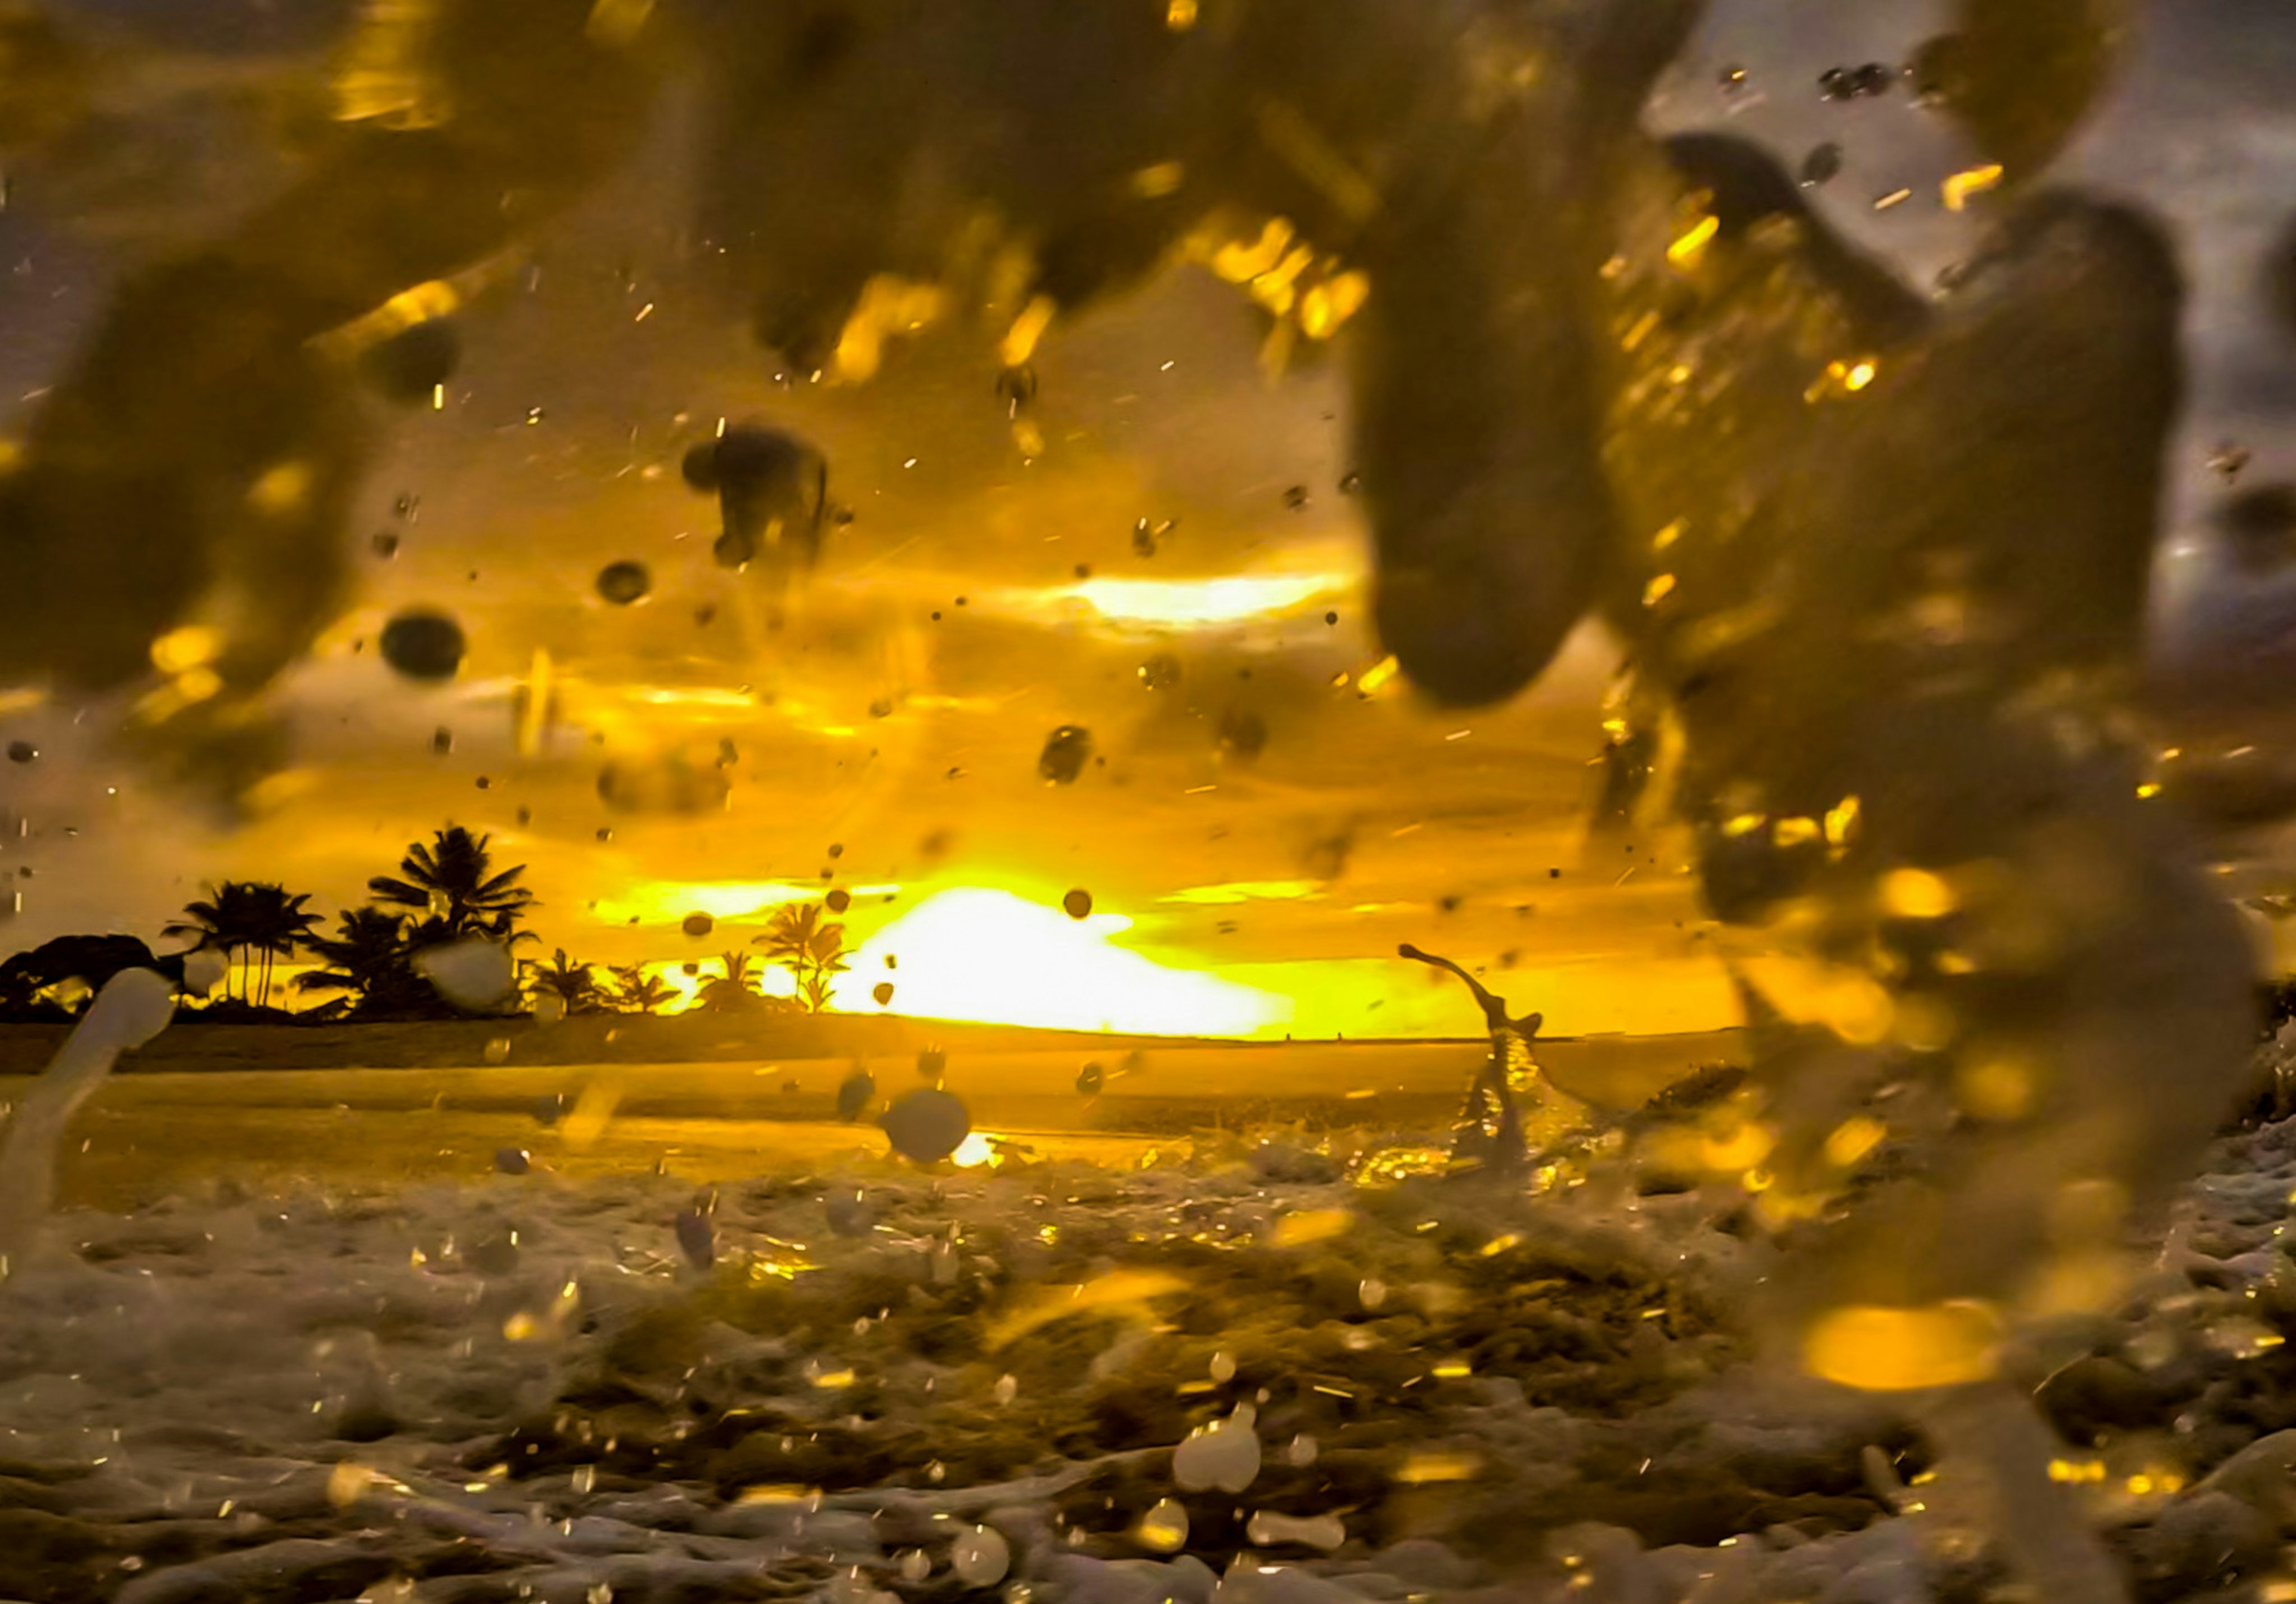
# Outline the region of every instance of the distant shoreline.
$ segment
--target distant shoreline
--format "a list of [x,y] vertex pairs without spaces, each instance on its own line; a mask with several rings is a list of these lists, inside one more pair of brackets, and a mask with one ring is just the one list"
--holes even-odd
[[[527,1015],[442,1021],[191,1024],[170,1028],[150,1046],[120,1060],[122,1073],[170,1073],[259,1069],[488,1068],[489,1046],[506,1042],[508,1062],[530,1066],[614,1063],[699,1063],[906,1056],[935,1045],[955,1053],[1073,1051],[1088,1053],[1190,1047],[1278,1050],[1292,1046],[1388,1047],[1480,1044],[1481,1035],[1300,1037],[1297,1040],[1167,1036],[1062,1030],[884,1015],[750,1016],[691,1012],[676,1016],[581,1015],[545,1026]],[[37,1074],[72,1029],[67,1023],[0,1024],[0,1076]],[[1714,1032],[1644,1036],[1611,1033],[1546,1039],[1559,1043],[1688,1040]]]

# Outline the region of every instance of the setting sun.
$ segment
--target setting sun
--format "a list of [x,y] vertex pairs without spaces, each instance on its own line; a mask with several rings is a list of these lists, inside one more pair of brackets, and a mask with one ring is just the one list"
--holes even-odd
[[1097,913],[1081,921],[1006,891],[960,888],[938,894],[864,942],[835,994],[840,1006],[856,1011],[870,1007],[870,991],[881,979],[895,982],[895,1011],[907,1015],[1062,1028],[1195,1035],[1245,1035],[1281,1023],[1292,1011],[1288,999],[1201,973],[1169,968],[1111,943],[1133,921],[1121,915]]

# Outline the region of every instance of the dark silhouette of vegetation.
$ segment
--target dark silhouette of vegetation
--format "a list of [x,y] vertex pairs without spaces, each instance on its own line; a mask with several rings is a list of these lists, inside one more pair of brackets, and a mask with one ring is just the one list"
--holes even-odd
[[[37,948],[16,953],[0,964],[0,1016],[20,1019],[65,1019],[70,1011],[45,994],[70,981],[78,980],[94,993],[123,970],[137,968],[165,968],[165,961],[155,959],[149,946],[135,937],[115,935],[58,937]],[[176,963],[175,978],[181,978],[180,962]]]
[[378,907],[347,910],[340,915],[337,937],[311,938],[305,945],[329,967],[297,976],[293,985],[299,993],[340,991],[352,994],[340,1011],[346,1017],[365,1019],[438,1017],[445,1013],[431,986],[414,970],[405,917]]
[[[422,973],[417,960],[426,949],[473,937],[509,945],[537,939],[519,926],[536,899],[521,880],[525,865],[496,868],[488,836],[451,824],[409,846],[396,874],[371,878],[372,904],[340,911],[332,934],[323,933],[308,896],[267,882],[231,880],[214,885],[165,929],[168,936],[193,939],[186,952],[155,957],[145,943],[127,936],[66,936],[0,962],[0,1020],[68,1020],[79,1005],[75,981],[92,993],[125,969],[153,968],[181,981],[189,952],[215,951],[230,965],[219,998],[183,1016],[209,1021],[276,1019],[289,1017],[270,1006],[276,962],[302,952],[318,965],[293,977],[290,989],[299,997],[328,999],[298,1016],[314,1021],[437,1020],[461,1017]],[[764,955],[737,949],[723,955],[723,973],[706,978],[693,1006],[716,1013],[821,1013],[830,1007],[832,978],[849,969],[844,928],[818,903],[784,905],[757,941]],[[578,962],[560,947],[545,961],[528,961],[519,967],[527,996],[556,998],[567,1015],[657,1014],[677,1002],[680,993],[639,963],[606,968]],[[767,996],[762,986],[764,961],[789,971],[796,996]]]
[[195,936],[193,950],[215,949],[234,963],[239,976],[238,1001],[267,1008],[275,959],[291,956],[308,940],[321,916],[306,909],[308,894],[290,895],[279,885],[265,882],[228,881],[209,889],[209,898],[185,905],[186,919],[164,927],[167,937]]
[[546,994],[562,1000],[567,1015],[590,1015],[607,1011],[613,999],[599,983],[591,964],[573,962],[563,947],[555,950],[549,963],[530,963],[526,966],[528,983],[537,999]]
[[611,971],[614,982],[613,1004],[619,1011],[643,1014],[658,1012],[679,994],[658,978],[647,974],[641,963],[615,967]]
[[526,866],[521,864],[494,873],[488,838],[455,824],[434,833],[432,844],[413,843],[399,865],[402,877],[375,876],[367,882],[376,902],[385,907],[404,909],[421,921],[414,935],[422,945],[477,936],[513,942],[521,938],[516,923],[535,904],[532,892],[517,883]]
[[787,904],[776,910],[767,931],[752,942],[766,948],[767,960],[790,972],[795,983],[797,998],[807,1011],[816,1014],[828,1009],[833,976],[848,971],[842,922],[823,922],[823,904]]
[[697,995],[696,1008],[715,1012],[766,1012],[791,1007],[786,1000],[766,997],[758,988],[759,976],[750,953],[735,950],[722,955],[726,973],[705,983]]

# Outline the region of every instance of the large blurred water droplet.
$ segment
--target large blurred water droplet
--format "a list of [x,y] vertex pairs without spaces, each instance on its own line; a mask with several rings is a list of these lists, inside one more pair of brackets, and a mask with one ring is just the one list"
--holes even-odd
[[632,561],[619,561],[608,565],[596,576],[595,587],[600,596],[611,603],[619,606],[629,606],[645,597],[651,590],[651,574],[644,564]]
[[1002,1534],[988,1526],[976,1526],[960,1535],[952,1543],[950,1555],[951,1568],[958,1580],[972,1587],[992,1586],[1003,1579],[1010,1567],[1010,1547]]
[[1082,726],[1063,725],[1054,730],[1048,737],[1039,756],[1038,771],[1043,778],[1054,784],[1070,784],[1076,781],[1093,755],[1093,741],[1089,731]]
[[386,662],[402,676],[432,682],[454,677],[467,650],[464,634],[457,621],[442,613],[411,609],[394,617],[386,625],[381,635],[381,651]]
[[952,1093],[934,1089],[922,1089],[907,1094],[890,1107],[879,1121],[897,1151],[916,1163],[941,1162],[955,1151],[971,1132],[970,1117],[964,1104]]
[[1154,1552],[1175,1553],[1185,1546],[1190,1530],[1190,1521],[1185,1509],[1173,1499],[1166,1498],[1159,1501],[1143,1514],[1135,1530],[1135,1536],[1141,1545]]

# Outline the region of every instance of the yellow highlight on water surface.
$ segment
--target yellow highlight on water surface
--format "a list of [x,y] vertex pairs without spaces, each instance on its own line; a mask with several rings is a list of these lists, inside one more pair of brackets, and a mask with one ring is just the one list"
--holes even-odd
[[1175,193],[1183,186],[1185,179],[1185,165],[1179,160],[1168,160],[1142,168],[1133,174],[1130,186],[1134,194],[1143,199],[1158,199]]
[[1177,1275],[1154,1271],[1126,1270],[1111,1272],[1086,1283],[1048,1290],[992,1324],[986,1333],[984,1346],[991,1353],[1042,1327],[1073,1315],[1089,1313],[1144,1313],[1150,1300],[1185,1290],[1189,1283]]
[[1669,243],[1666,252],[1669,261],[1677,267],[1688,267],[1719,233],[1718,217],[1710,215],[1703,217],[1687,232]]
[[1804,1366],[1813,1375],[1864,1391],[1905,1391],[1959,1385],[1987,1379],[1996,1372],[2001,1334],[1999,1318],[1988,1305],[1973,1301],[1958,1300],[1922,1307],[1851,1305],[1823,1314],[1810,1328],[1804,1343]]
[[1880,884],[1880,898],[1884,910],[1893,917],[1933,921],[1953,912],[1959,901],[1948,881],[1931,872],[1906,867],[1884,874]]
[[1848,1169],[1855,1166],[1874,1149],[1887,1135],[1886,1127],[1878,1121],[1860,1115],[1846,1121],[1828,1135],[1823,1150],[1825,1159],[1837,1168]]
[[1267,1236],[1270,1245],[1280,1248],[1296,1248],[1336,1238],[1350,1231],[1355,1222],[1354,1215],[1344,1207],[1292,1212],[1275,1221]]
[[1332,336],[1362,306],[1370,294],[1370,281],[1362,272],[1350,269],[1309,289],[1301,299],[1300,319],[1302,332],[1311,339],[1322,340]]
[[1357,683],[1359,691],[1366,695],[1375,693],[1395,678],[1399,671],[1399,665],[1396,656],[1389,655],[1360,675]]
[[1040,294],[1032,298],[1011,327],[1000,345],[1000,359],[1006,367],[1017,367],[1028,362],[1055,314],[1055,304],[1050,297]]
[[1943,202],[1948,210],[1958,212],[1964,210],[1971,197],[1997,187],[2004,176],[2004,169],[1999,164],[1988,164],[1951,175],[1940,185]]

